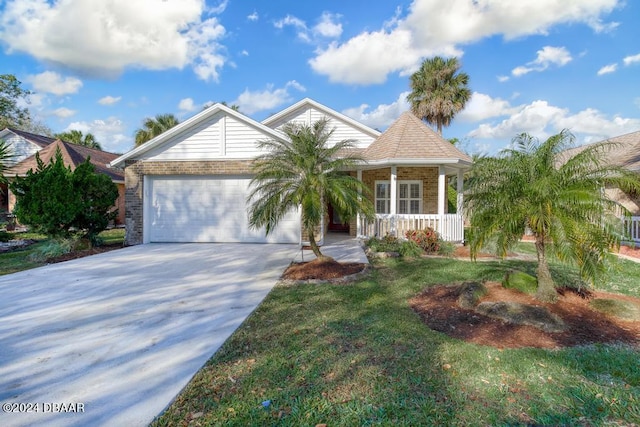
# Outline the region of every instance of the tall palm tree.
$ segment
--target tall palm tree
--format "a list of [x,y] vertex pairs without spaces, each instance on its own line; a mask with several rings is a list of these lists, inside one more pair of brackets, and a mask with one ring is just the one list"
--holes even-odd
[[472,229],[470,245],[472,257],[490,241],[495,244],[497,256],[505,256],[508,250],[515,245],[528,227],[534,237],[538,263],[537,270],[537,298],[544,301],[553,301],[558,297],[547,261],[547,253],[550,249],[560,261],[577,265],[582,279],[593,283],[603,273],[611,256],[610,249],[619,246],[622,230],[620,219],[613,214],[617,208],[627,211],[618,203],[608,198],[604,191],[605,186],[614,186],[624,191],[639,191],[640,182],[634,173],[607,163],[604,155],[612,148],[610,143],[596,144],[587,147],[570,158],[563,151],[574,143],[574,136],[566,130],[549,138],[541,144],[529,135],[522,134],[514,138],[514,147],[503,151],[500,156],[480,158],[473,166],[465,195]]
[[368,195],[368,188],[359,180],[344,171],[353,169],[359,160],[355,157],[345,157],[344,152],[352,146],[352,140],[343,140],[330,147],[328,142],[335,129],[328,130],[328,119],[321,119],[310,125],[288,123],[283,128],[287,140],[265,140],[258,143],[259,149],[267,151],[264,155],[258,157],[254,164],[253,169],[256,175],[251,182],[252,190],[247,200],[251,203],[249,210],[249,222],[251,227],[256,228],[266,227],[267,234],[274,230],[280,220],[290,211],[301,208],[302,225],[309,238],[310,246],[318,259],[328,259],[321,252],[315,239],[315,232],[320,225],[328,201],[341,217],[347,221],[358,213],[369,217],[373,217],[373,206]]
[[56,134],[55,137],[64,141],[84,146],[95,149],[102,150],[100,143],[96,141],[95,136],[91,133],[83,134],[83,132],[79,130],[73,130],[65,132]]
[[449,126],[455,115],[462,110],[471,97],[471,92],[468,87],[469,77],[465,72],[459,72],[461,66],[456,57],[446,59],[438,56],[424,60],[419,69],[410,78],[411,91],[406,99],[410,103],[412,112],[419,118],[437,127],[437,132],[442,135],[442,126]]
[[180,123],[177,117],[172,114],[159,114],[152,118],[148,118],[144,120],[143,127],[137,130],[135,134],[135,143],[136,147],[141,145]]

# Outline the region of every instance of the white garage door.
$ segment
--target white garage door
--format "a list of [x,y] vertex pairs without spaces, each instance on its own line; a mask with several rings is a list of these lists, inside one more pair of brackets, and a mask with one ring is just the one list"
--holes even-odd
[[145,176],[144,237],[145,242],[256,242],[279,243],[300,243],[300,215],[297,211],[287,215],[279,224],[278,228],[266,237],[264,229],[257,230],[249,229],[246,198],[248,194],[250,178],[242,177],[202,176],[195,177],[161,176]]

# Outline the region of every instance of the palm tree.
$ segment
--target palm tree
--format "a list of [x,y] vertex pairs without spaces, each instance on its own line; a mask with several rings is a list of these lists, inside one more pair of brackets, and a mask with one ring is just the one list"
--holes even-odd
[[65,132],[56,134],[55,137],[64,141],[84,146],[95,149],[102,150],[100,143],[97,142],[94,135],[92,133],[88,133],[84,136],[82,131],[78,130],[72,130]]
[[179,124],[179,120],[172,114],[159,114],[152,118],[146,118],[143,123],[143,128],[138,129],[135,134],[135,143],[136,147],[141,145],[154,138],[171,128]]
[[468,87],[469,77],[466,73],[458,72],[461,67],[456,57],[445,59],[437,56],[431,59],[424,60],[419,70],[412,74],[410,81],[411,91],[407,99],[411,106],[411,111],[419,118],[437,127],[438,134],[442,135],[442,126],[449,126],[455,115],[462,110],[471,97],[471,92]]
[[300,207],[302,219],[302,226],[309,238],[310,246],[318,259],[330,259],[322,254],[315,239],[315,232],[320,225],[328,201],[346,222],[358,213],[369,217],[373,217],[373,206],[369,198],[361,196],[363,192],[368,193],[369,189],[359,180],[344,172],[354,168],[360,158],[344,156],[344,152],[352,146],[352,140],[343,140],[330,147],[328,142],[335,129],[327,130],[328,119],[321,119],[310,125],[288,123],[282,128],[287,138],[283,140],[268,140],[258,142],[258,148],[267,152],[256,159],[253,168],[256,175],[251,181],[252,189],[247,201],[252,203],[249,208],[249,223],[252,228],[266,227],[267,234],[274,230],[280,220],[289,212]]
[[14,154],[10,144],[0,138],[0,184],[7,184],[7,178],[5,175],[7,169],[13,165]]
[[473,166],[465,197],[472,228],[470,246],[474,259],[479,249],[491,241],[495,246],[497,255],[504,257],[510,248],[514,246],[528,228],[534,237],[538,263],[537,270],[538,287],[536,297],[543,301],[553,301],[558,297],[548,265],[547,251],[551,250],[558,260],[576,265],[582,279],[592,283],[605,271],[606,263],[611,258],[610,249],[619,246],[622,230],[620,219],[613,214],[617,208],[626,211],[619,203],[608,198],[604,191],[605,186],[613,186],[625,191],[639,191],[640,183],[636,174],[605,162],[604,154],[613,147],[611,143],[594,144],[585,148],[570,158],[563,151],[574,143],[574,136],[566,130],[549,138],[541,144],[525,133],[514,138],[514,147],[503,151],[499,157],[481,157]]

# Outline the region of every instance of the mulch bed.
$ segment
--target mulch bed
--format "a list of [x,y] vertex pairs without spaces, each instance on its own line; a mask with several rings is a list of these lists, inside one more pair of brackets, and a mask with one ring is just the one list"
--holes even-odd
[[88,256],[102,253],[114,250],[123,248],[123,245],[121,244],[105,245],[89,249],[73,251],[56,257],[48,258],[46,262],[49,263],[56,263],[75,259],[82,258]]
[[568,289],[563,290],[556,303],[542,303],[530,296],[517,291],[503,288],[500,283],[486,283],[489,293],[479,301],[509,301],[542,306],[560,317],[568,327],[564,333],[547,333],[535,327],[512,324],[482,315],[471,309],[463,309],[458,304],[460,286],[436,286],[429,288],[409,301],[411,306],[430,329],[442,332],[453,337],[477,344],[501,348],[519,348],[523,347],[556,348],[601,343],[612,343],[616,342],[636,345],[640,344],[640,321],[627,321],[603,314],[590,308],[587,304],[591,298],[604,298],[628,300],[640,305],[640,298],[594,291],[585,296]]
[[336,279],[361,272],[367,267],[367,264],[357,263],[340,263],[332,259],[316,259],[312,261],[300,263],[294,263],[289,266],[282,275],[282,279],[287,280],[327,280]]

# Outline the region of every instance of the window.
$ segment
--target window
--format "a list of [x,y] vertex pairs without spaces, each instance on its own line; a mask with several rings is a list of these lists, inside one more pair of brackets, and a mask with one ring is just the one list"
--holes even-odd
[[388,181],[376,181],[375,186],[375,212],[381,214],[388,214],[390,211],[390,185]]
[[[398,181],[397,194],[397,201],[396,210],[398,214],[419,214],[422,210],[422,181],[406,181]],[[375,181],[375,205],[376,213],[381,214],[386,214],[390,213],[390,186],[389,181]]]

